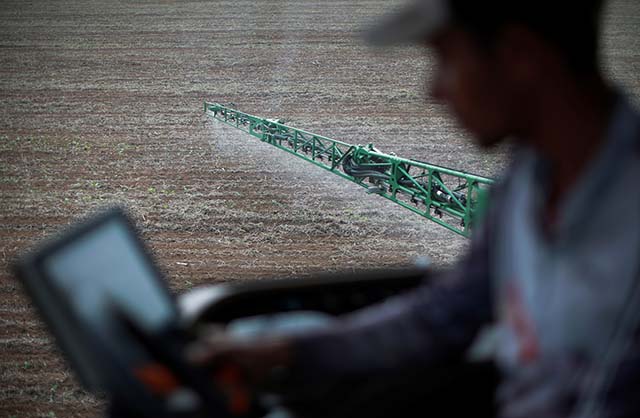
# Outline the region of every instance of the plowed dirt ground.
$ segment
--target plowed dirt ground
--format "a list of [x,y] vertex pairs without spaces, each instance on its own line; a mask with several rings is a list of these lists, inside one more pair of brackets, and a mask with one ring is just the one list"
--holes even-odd
[[[361,44],[356,31],[399,1],[367,0],[321,2],[299,1],[147,1],[137,2],[4,0],[0,8],[0,417],[73,417],[100,416],[103,403],[82,391],[8,268],[14,256],[73,221],[109,204],[127,205],[177,294],[204,283],[279,277],[301,277],[319,272],[406,265],[419,256],[429,256],[438,267],[450,264],[464,251],[467,241],[407,211],[245,135],[206,119],[201,112],[203,99],[235,103],[239,109],[262,116],[288,118],[292,125],[351,143],[372,143],[384,151],[493,177],[507,163],[509,152],[503,148],[491,154],[480,154],[442,108],[425,99],[423,91],[432,67],[426,55],[415,48],[403,48],[382,55]],[[604,47],[608,72],[637,95],[640,91],[640,4],[635,0],[615,0],[607,10]]]

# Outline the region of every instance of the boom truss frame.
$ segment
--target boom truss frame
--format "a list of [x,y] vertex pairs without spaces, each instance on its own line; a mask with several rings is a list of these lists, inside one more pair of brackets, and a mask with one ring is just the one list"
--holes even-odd
[[492,179],[419,161],[411,160],[380,152],[372,144],[364,145],[354,145],[286,125],[283,121],[257,117],[218,103],[212,103],[204,101],[204,110],[210,117],[243,131],[265,142],[366,188],[368,193],[375,193],[436,223],[460,235],[468,237],[484,202],[487,189],[494,183]]

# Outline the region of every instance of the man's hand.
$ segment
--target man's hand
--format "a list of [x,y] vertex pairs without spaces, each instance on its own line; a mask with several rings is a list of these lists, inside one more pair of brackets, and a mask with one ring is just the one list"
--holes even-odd
[[204,333],[202,337],[187,350],[187,360],[196,366],[209,368],[215,373],[235,369],[239,383],[245,385],[249,391],[277,389],[282,372],[291,364],[292,358],[291,342],[287,339],[282,337],[263,337],[247,339],[235,338],[218,330],[212,330]]

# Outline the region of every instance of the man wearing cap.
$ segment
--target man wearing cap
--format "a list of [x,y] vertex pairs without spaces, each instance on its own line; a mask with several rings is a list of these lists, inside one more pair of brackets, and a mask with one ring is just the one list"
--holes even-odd
[[[417,41],[434,52],[437,67],[430,93],[449,108],[461,125],[471,133],[480,146],[489,147],[508,140],[516,144],[513,163],[494,190],[485,220],[475,231],[468,255],[453,269],[431,280],[430,285],[352,314],[321,330],[290,336],[276,336],[249,343],[205,339],[193,351],[193,360],[202,364],[231,358],[244,367],[251,385],[268,387],[275,371],[287,370],[281,383],[291,391],[300,384],[313,386],[375,377],[422,376],[425,387],[446,376],[446,366],[483,347],[498,367],[500,379],[496,395],[498,417],[640,416],[640,403],[634,399],[640,391],[640,156],[640,116],[622,92],[603,78],[598,57],[600,18],[603,0],[485,0],[419,0],[387,19],[368,35],[371,42],[380,45]],[[371,391],[374,396],[401,399],[393,390]],[[431,399],[423,400],[424,415],[429,415]],[[394,415],[383,407],[376,411],[385,416]],[[389,405],[372,398],[372,405]],[[468,393],[459,393],[460,404]]]

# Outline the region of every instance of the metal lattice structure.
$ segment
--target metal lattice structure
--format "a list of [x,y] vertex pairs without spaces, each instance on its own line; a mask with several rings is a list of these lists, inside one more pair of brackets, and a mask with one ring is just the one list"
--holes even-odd
[[353,145],[289,126],[279,120],[267,119],[251,115],[221,104],[205,102],[204,109],[207,114],[215,119],[248,133],[261,140],[366,188],[368,193],[375,193],[398,204],[459,234],[468,237],[483,205],[487,188],[494,182],[492,179],[419,161],[401,158],[378,151],[372,144],[364,145]]

